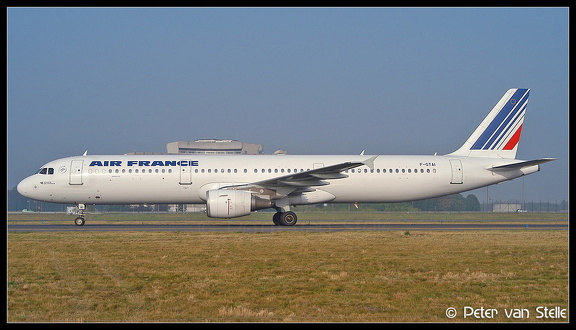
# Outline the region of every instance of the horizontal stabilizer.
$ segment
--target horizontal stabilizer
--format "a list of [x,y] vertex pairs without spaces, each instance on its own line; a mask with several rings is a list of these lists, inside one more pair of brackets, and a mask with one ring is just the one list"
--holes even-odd
[[522,168],[540,164],[551,161],[556,160],[556,158],[541,158],[535,160],[516,162],[518,163],[507,164],[498,166],[494,166],[490,168],[490,170],[497,171],[506,171],[516,169],[520,169]]

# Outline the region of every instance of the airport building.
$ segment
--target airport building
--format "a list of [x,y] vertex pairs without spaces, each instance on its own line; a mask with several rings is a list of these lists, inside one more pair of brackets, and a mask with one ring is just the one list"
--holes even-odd
[[522,204],[517,203],[511,204],[513,203],[495,203],[497,204],[493,204],[493,212],[521,212],[522,210]]
[[235,140],[223,139],[199,139],[201,140],[189,141],[180,141],[168,143],[166,146],[168,154],[199,154],[222,155],[249,155],[262,154],[263,149],[263,145],[243,142]]

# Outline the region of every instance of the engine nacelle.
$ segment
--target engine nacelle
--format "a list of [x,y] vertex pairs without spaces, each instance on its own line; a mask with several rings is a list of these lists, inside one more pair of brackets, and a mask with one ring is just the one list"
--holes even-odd
[[272,201],[257,197],[248,191],[238,190],[223,190],[215,189],[206,192],[207,210],[207,216],[215,218],[233,218],[248,215],[253,211],[272,207]]

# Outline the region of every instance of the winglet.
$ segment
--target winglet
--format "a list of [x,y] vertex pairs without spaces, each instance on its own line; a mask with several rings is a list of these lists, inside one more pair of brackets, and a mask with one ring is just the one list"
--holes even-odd
[[362,162],[363,164],[367,166],[371,169],[374,169],[374,160],[379,156],[377,155],[376,155]]
[[82,156],[86,156],[88,151],[89,150],[85,150],[85,151]]

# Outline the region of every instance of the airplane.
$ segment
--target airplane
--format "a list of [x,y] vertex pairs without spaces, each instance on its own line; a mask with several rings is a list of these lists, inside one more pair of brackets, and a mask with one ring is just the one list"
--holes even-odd
[[523,125],[530,89],[513,88],[507,91],[460,148],[446,155],[370,155],[291,155],[194,155],[178,154],[156,155],[86,155],[63,158],[46,163],[34,174],[22,180],[17,187],[18,192],[25,197],[41,201],[77,205],[76,226],[85,225],[86,204],[206,204],[207,217],[228,219],[248,215],[254,211],[271,208],[276,210],[272,220],[275,225],[292,226],[297,223],[297,215],[291,210],[292,206],[322,203],[380,203],[413,201],[458,193],[510,180],[540,171],[540,164],[551,161],[556,158],[541,158],[527,161],[515,159]]

